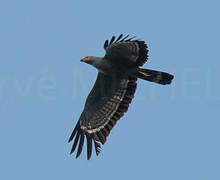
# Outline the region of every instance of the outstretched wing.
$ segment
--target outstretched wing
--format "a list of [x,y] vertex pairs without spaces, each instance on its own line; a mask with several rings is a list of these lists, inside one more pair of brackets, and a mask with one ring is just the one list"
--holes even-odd
[[141,66],[147,61],[148,57],[148,48],[144,41],[137,40],[133,40],[134,38],[135,37],[129,38],[128,39],[128,35],[123,38],[122,39],[123,35],[122,34],[116,39],[114,35],[109,42],[107,39],[104,44],[104,48],[106,51],[105,59],[108,59],[116,63],[120,63],[126,66]]
[[94,143],[97,156],[100,151],[100,141],[103,145],[106,141],[106,139],[112,129],[116,123],[123,115],[127,110],[131,102],[135,92],[136,88],[136,84],[137,78],[131,77],[122,77],[121,75],[109,76],[99,73],[94,86],[87,98],[84,109],[76,126],[73,131],[69,140],[69,142],[75,138],[72,148],[71,152],[72,154],[75,150],[79,141],[76,159],[81,153],[84,142],[84,136],[87,140],[87,159],[90,159],[92,152],[92,144]]

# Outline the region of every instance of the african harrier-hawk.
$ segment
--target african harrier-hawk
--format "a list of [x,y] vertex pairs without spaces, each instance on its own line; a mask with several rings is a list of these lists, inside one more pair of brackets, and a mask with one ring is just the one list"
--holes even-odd
[[89,160],[91,156],[93,143],[94,143],[96,154],[98,155],[100,151],[100,141],[103,145],[106,141],[107,137],[114,126],[117,122],[124,114],[128,109],[129,105],[133,99],[137,84],[137,78],[139,78],[164,85],[166,84],[170,84],[174,76],[170,74],[153,70],[140,68],[148,59],[148,48],[144,41],[136,40],[126,37],[122,38],[122,34],[116,39],[114,35],[110,41],[106,40],[104,46],[106,53],[104,57],[87,56],[80,61],[90,64],[98,69],[98,75],[93,88],[87,98],[84,109],[69,139],[69,142],[75,138],[72,148],[71,153],[73,153],[78,145],[78,149],[76,154],[76,158],[81,154],[85,136],[87,140],[87,159]]

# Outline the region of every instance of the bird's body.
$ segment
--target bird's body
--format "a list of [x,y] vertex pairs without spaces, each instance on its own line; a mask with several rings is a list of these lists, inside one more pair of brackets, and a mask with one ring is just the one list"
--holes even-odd
[[147,61],[148,55],[148,51],[147,46],[144,41],[135,40],[124,38],[120,35],[117,39],[113,36],[109,44],[107,39],[103,47],[106,51],[106,55],[103,57],[88,56],[80,60],[92,65],[98,69],[98,75],[94,86],[87,98],[84,109],[74,130],[70,137],[69,142],[75,138],[71,152],[74,152],[79,141],[76,157],[78,157],[81,153],[84,142],[84,136],[87,140],[87,159],[90,159],[92,152],[92,143],[94,143],[97,156],[101,148],[99,142],[104,144],[108,135],[116,123],[128,109],[129,105],[133,99],[137,84],[137,78],[139,78],[161,84],[170,84],[173,76],[167,73],[146,69],[139,68]]

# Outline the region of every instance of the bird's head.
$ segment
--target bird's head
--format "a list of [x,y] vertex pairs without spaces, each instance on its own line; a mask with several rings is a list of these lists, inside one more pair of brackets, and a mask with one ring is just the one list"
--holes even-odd
[[84,63],[91,64],[92,65],[94,61],[94,60],[93,56],[87,56],[85,57],[79,61],[84,62],[86,62]]
[[83,58],[79,61],[83,62],[86,62],[87,63],[91,60],[91,56],[87,56]]
[[102,59],[104,58],[92,56],[87,56],[85,57],[79,61],[84,62],[88,64],[92,65],[97,68],[99,69],[99,67],[102,62]]

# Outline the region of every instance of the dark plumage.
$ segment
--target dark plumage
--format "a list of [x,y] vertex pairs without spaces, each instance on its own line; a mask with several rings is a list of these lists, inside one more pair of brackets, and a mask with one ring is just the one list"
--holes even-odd
[[140,68],[148,59],[148,48],[144,41],[134,40],[134,37],[128,39],[128,35],[123,38],[122,33],[117,39],[114,35],[110,41],[106,40],[104,46],[106,53],[104,57],[87,56],[80,61],[90,64],[99,70],[95,84],[87,98],[84,109],[69,139],[69,142],[75,139],[70,153],[74,153],[78,144],[76,158],[81,154],[83,147],[85,136],[87,141],[87,159],[91,159],[93,143],[95,148],[96,154],[98,155],[101,147],[100,144],[105,144],[107,137],[112,129],[128,109],[129,105],[133,99],[137,84],[137,79],[139,78],[160,84],[170,84],[173,78],[173,75],[163,72]]

